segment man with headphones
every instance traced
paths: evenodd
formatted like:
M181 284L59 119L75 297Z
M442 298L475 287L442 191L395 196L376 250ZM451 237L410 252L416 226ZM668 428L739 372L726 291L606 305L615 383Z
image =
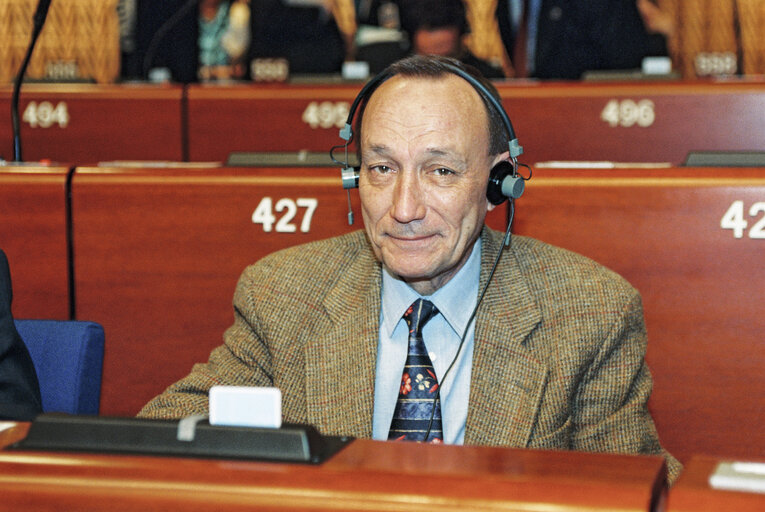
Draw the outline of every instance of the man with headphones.
M359 188L365 230L276 252L244 270L234 297L235 321L209 359L144 407L140 415L162 419L208 413L208 389L215 384L279 387L283 396L282 409L284 422L312 424L326 434L464 444L665 455L671 481L679 474L680 464L662 448L646 405L652 381L644 360L646 338L640 296L621 277L581 256L528 238L496 232L484 226L485 213L506 198L512 202L522 193L523 181L517 174L517 157L522 151L493 86L454 60L441 57L413 56L393 64L365 86L352 106L342 139L359 141L360 168L344 167L344 185Z

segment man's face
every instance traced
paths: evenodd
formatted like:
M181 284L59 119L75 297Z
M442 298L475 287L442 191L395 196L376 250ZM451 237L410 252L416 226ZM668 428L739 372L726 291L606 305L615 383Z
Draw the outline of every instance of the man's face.
M488 124L486 110L478 93L462 78L450 74L438 79L393 77L381 85L370 98L363 117L361 135L361 171L359 185L365 228L375 253L391 272L403 279L422 295L429 295L449 281L468 259L473 244L479 235L487 210L491 208L486 198L489 169L499 159L488 156Z

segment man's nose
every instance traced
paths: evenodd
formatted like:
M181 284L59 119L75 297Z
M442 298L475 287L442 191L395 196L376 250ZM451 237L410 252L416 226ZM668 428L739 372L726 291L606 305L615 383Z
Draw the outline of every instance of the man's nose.
M391 215L397 222L406 223L422 219L425 215L426 209L422 187L419 178L415 172L403 172L398 175L394 186L391 211Z

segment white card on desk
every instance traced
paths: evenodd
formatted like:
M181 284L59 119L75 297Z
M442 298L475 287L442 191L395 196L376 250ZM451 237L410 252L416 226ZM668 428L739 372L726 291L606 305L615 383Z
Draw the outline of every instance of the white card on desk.
M711 487L719 489L745 491L761 493L765 493L765 463L747 462L721 462L710 477L709 482Z
M210 425L239 426L271 428L279 428L282 422L281 413L281 391L277 388L265 387L213 386L210 390L209 396L210 420Z

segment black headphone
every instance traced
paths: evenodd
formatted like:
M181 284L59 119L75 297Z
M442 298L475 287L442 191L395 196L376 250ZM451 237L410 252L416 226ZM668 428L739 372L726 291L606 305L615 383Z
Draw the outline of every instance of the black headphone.
M519 144L509 117L498 99L476 78L461 68L441 58L439 62L450 72L466 80L493 109L500 117L507 130L510 161L505 160L497 163L491 170L487 188L487 198L492 205L499 205L506 199L514 200L522 196L525 186L525 178L518 173L518 164L517 157L523 153L523 149ZM351 105L345 125L339 132L340 137L347 142L343 145L334 146L330 151L330 156L333 161L343 166L341 172L343 188L347 190L358 186L360 168L351 166L348 162L348 147L353 137L352 125L356 110L363 100L367 100L380 84L395 75L386 69L374 77L363 87ZM334 150L343 146L345 150L345 162L337 161L333 155ZM349 222L352 223L352 215L349 214Z

